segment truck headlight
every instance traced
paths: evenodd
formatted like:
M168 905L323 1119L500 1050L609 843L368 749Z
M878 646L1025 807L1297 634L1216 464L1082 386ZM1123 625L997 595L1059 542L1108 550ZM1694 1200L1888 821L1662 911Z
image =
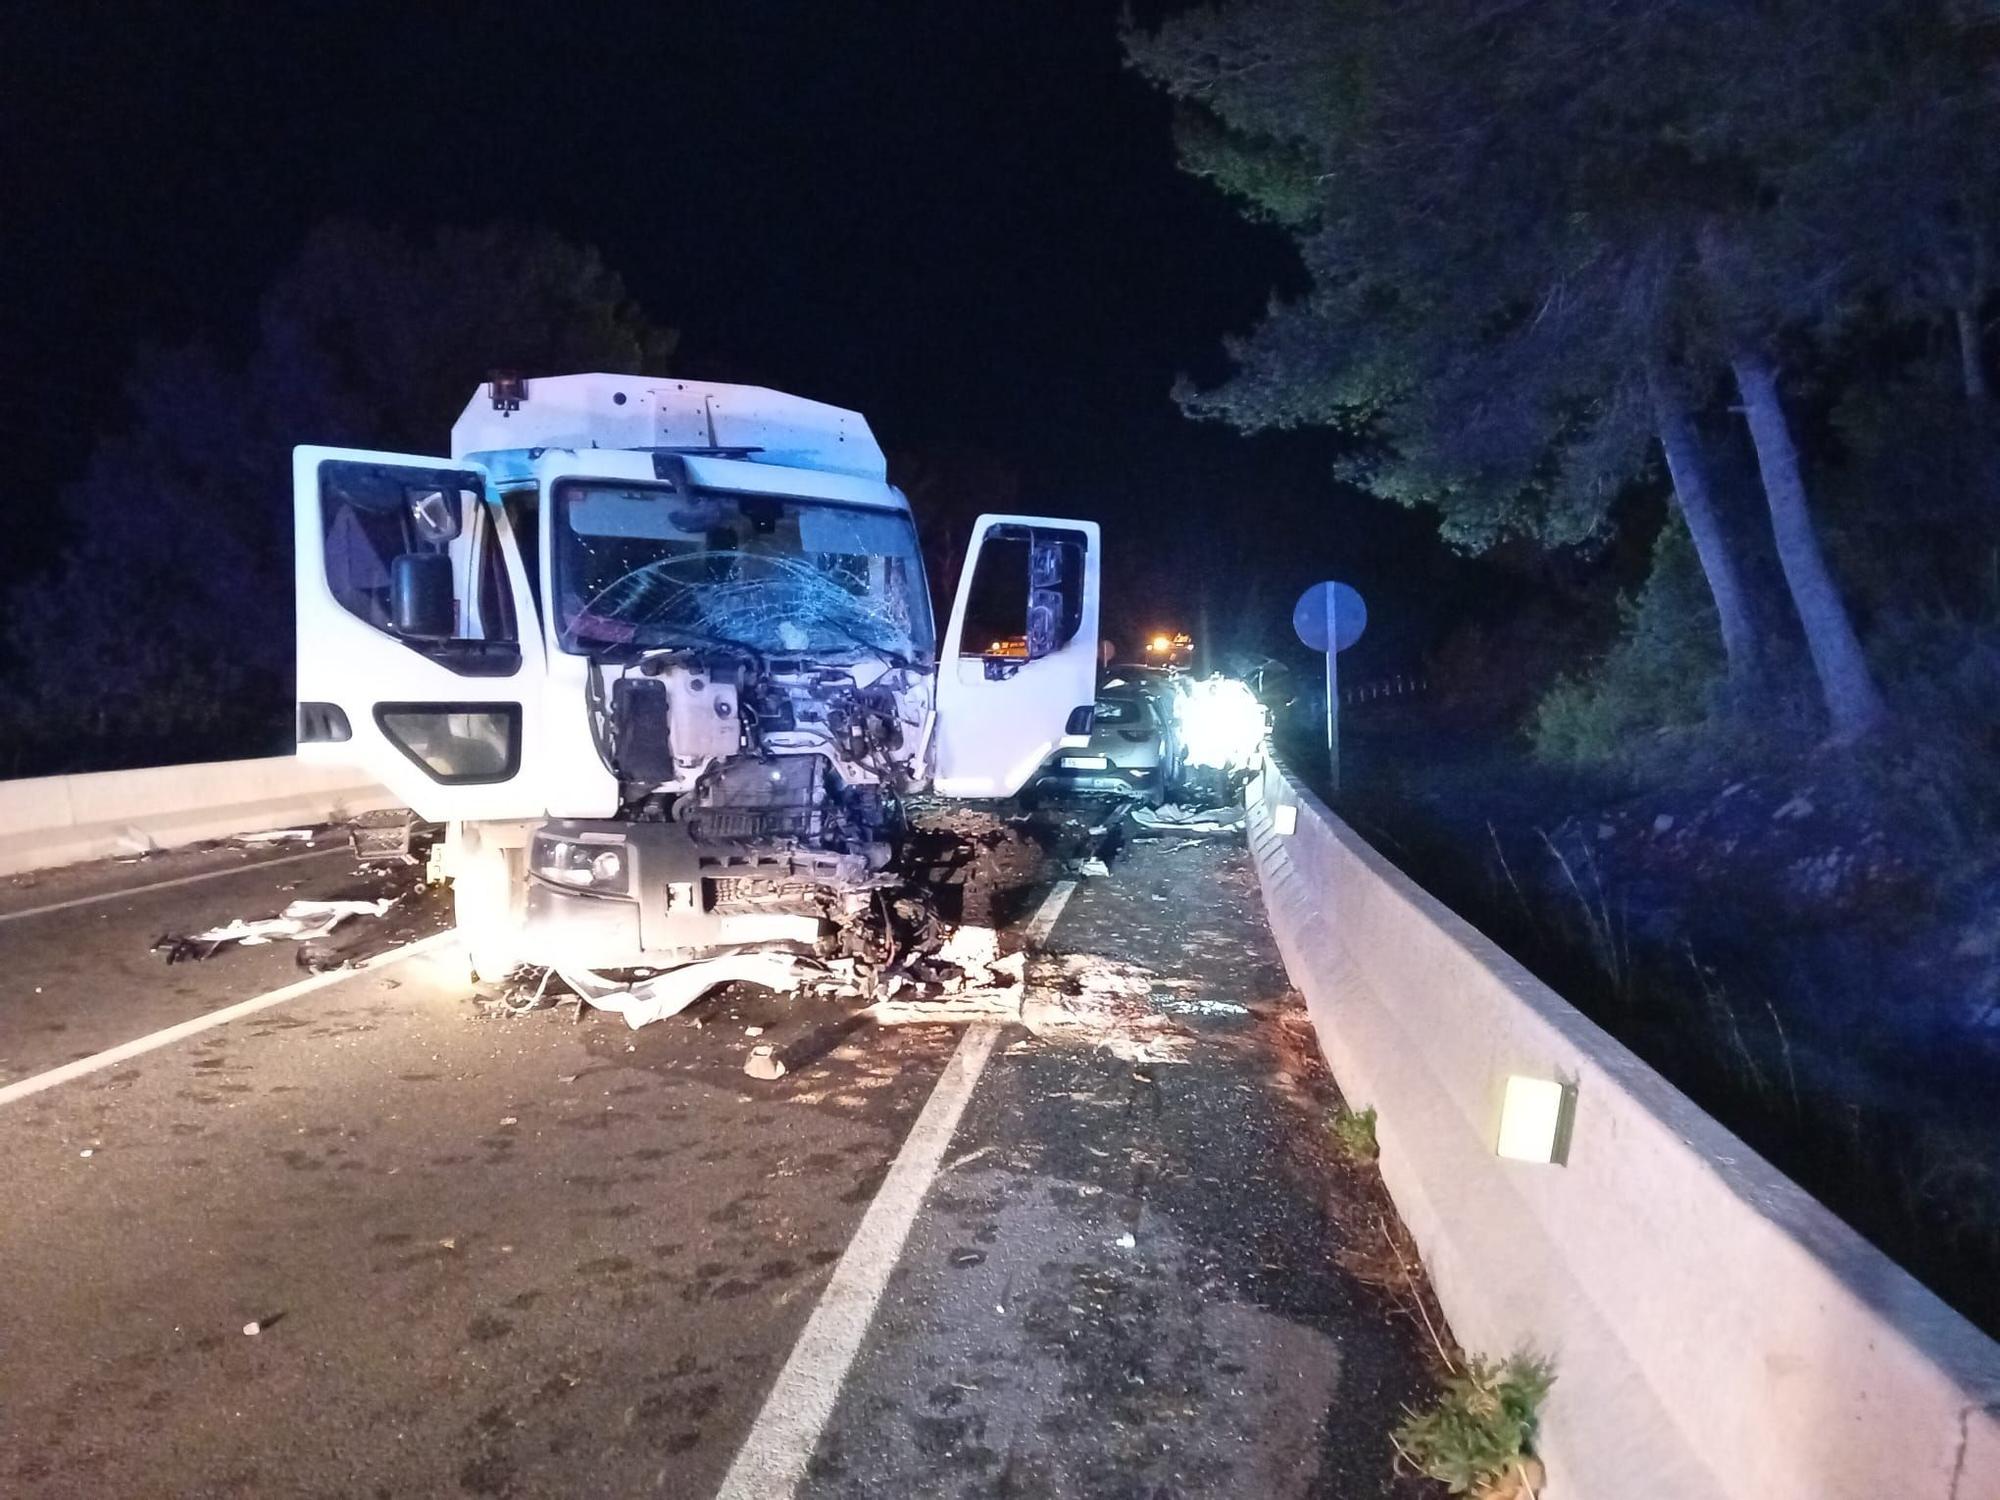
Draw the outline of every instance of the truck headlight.
M531 864L534 874L555 884L606 893L624 894L628 891L630 875L628 854L622 841L609 841L598 835L588 840L541 833L533 839Z

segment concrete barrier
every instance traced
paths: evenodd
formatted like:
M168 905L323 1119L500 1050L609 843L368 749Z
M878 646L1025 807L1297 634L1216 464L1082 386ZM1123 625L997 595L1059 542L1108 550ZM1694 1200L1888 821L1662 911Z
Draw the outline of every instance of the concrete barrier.
M396 799L352 770L307 764L291 756L78 775L0 781L0 875L131 852L149 844L162 847L294 824L326 822L335 815L396 806Z
M1541 1442L1554 1500L2000 1500L2000 1349L1626 1050L1386 861L1276 763L1251 790L1250 836L1273 928L1293 981L1305 995L1326 1060L1351 1106L1377 1108L1382 1171L1461 1343L1494 1356L1528 1345L1554 1358L1557 1374ZM1495 1154L1503 1094L1510 1073L1565 1083L1575 1092L1565 1164L1503 1160Z

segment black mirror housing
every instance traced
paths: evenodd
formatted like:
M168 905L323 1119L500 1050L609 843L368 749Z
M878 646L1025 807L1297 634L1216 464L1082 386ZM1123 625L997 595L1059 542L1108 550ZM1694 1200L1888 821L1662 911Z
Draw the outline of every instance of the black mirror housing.
M395 633L413 639L443 640L452 638L455 632L455 606L451 559L444 553L405 553L392 560L390 571L390 624Z

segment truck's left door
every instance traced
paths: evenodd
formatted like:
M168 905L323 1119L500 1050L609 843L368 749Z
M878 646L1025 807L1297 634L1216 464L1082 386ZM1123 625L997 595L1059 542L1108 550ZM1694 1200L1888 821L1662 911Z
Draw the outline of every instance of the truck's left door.
M361 767L426 820L461 821L539 817L545 805L539 770L544 647L520 549L500 505L488 503L487 476L478 464L432 457L305 446L293 454L298 736L301 757Z

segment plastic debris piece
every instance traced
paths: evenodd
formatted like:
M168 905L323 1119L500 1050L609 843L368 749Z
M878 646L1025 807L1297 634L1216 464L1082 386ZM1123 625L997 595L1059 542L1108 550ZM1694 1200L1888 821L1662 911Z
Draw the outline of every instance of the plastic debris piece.
M307 828L292 828L236 834L232 842L252 846L264 846L285 843L310 843L314 837L314 830Z
M353 916L382 917L395 903L396 898L387 897L374 900L294 900L275 917L245 920L239 917L224 925L186 936L163 936L153 944L154 951L163 952L169 964L194 958L207 958L226 945L256 946L282 940L307 942L328 937L342 922Z
M937 958L971 972L992 965L998 958L998 934L994 928L967 924L956 928L938 951Z
M775 1047L770 1045L761 1045L754 1049L743 1070L750 1077L767 1081L775 1080L784 1076L788 1070L785 1060L779 1056Z
M762 1035L765 1028L761 1026L753 1025L745 1027L744 1036L754 1038Z
M91 1158L94 1154L94 1149L90 1148L86 1148L79 1151L79 1156L86 1159Z
M242 1329L242 1333L246 1336L253 1337L258 1336L262 1330L262 1324L258 1321L254 1320L245 1324Z
M1081 861L1077 867L1077 874L1087 877L1108 877L1111 872L1105 861L1100 858L1093 857Z
M562 973L561 977L591 1006L621 1015L633 1029L680 1013L714 989L731 982L748 982L779 991L795 990L800 980L800 964L791 954L747 954L714 959L681 967L629 984L618 984L586 971Z
M1113 1243L1120 1249L1132 1249L1136 1247L1135 1235L1128 1231L1119 1236Z

